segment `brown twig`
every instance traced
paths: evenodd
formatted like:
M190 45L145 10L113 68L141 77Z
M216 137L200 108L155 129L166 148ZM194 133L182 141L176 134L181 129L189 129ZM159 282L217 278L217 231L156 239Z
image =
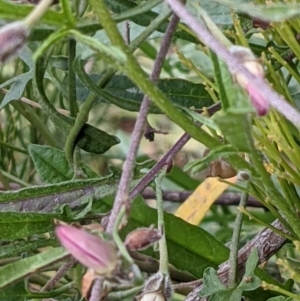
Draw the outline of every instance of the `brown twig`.
M130 194L130 199L134 199L140 192L144 190L146 186L148 186L150 182L154 179L156 175L165 165L170 164L175 155L178 153L189 140L191 138L189 134L185 133L184 133L168 152L159 160L156 164L140 181L131 191ZM207 113L208 112L210 116L217 112L220 108L221 107L220 103L217 103L208 108L207 109Z
M60 267L54 276L50 279L49 280L41 290L42 291L50 291L61 278L71 269L76 262L76 260L72 257L71 257L68 262L67 262Z
M238 272L240 276L244 274L245 266L247 260L250 254L253 249L257 248L259 256L259 263L262 263L266 261L273 255L283 246L286 241L286 239L270 230L269 228L266 228L260 232L250 241L243 247L239 250L238 255ZM219 266L218 273L220 279L226 286L228 279L229 263L228 264L228 260ZM196 288L186 297L185 301L195 301L206 300L198 296L202 288L202 285ZM275 220L271 225L285 233L289 233L282 224L281 224L279 220Z
M238 206L241 195L242 194L229 192L223 194L219 197L217 199L214 203L215 205L232 206ZM193 192L194 191L164 191L163 194L163 199L166 201L176 202L181 203L185 201ZM253 197L249 196L247 203L248 208L249 207L262 208L266 208L263 204ZM155 194L154 190L149 187L147 187L141 194L144 199L155 199Z
M123 170L119 184L119 188L116 195L113 208L110 216L106 230L108 233L112 233L116 219L119 213L121 207L124 203L124 201L129 205L129 185L132 178L132 172L136 157L138 149L142 136L150 104L150 99L146 96L144 96L141 105L138 118L137 119L132 134L132 138L127 157L124 163ZM153 70L150 78L152 82L156 82L159 78L163 63L166 56L171 43L172 38L178 23L180 19L175 15L173 15L167 29L155 61Z
M26 104L27 104L35 108L42 109L41 105L40 104L29 99L25 97L21 97L19 100ZM67 110L58 108L57 111L62 114L68 116L70 115L70 112ZM2 88L0 91L1 93L6 94L10 91L9 90Z

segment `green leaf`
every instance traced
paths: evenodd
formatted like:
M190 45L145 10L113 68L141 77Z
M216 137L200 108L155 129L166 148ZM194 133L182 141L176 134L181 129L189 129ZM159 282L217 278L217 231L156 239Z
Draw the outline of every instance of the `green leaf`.
M177 217L171 214L165 213L164 218L166 233L168 248L168 254L170 263L180 270L187 271L196 277L201 278L203 273L206 268L211 266L216 268L218 264L224 261L228 258L229 251L223 244L218 241L210 234L204 230L196 226L192 225ZM142 199L138 198L134 202L131 209L129 222L125 229L122 230L123 235L138 227L146 227L157 223L157 213L155 209L148 207ZM147 254L158 258L159 254L148 249ZM111 204L112 200L104 199L102 200L107 204Z
M29 154L34 163L36 169L42 179L46 183L58 183L70 180L72 179L74 174L73 170L70 166L63 151L49 146L30 144L28 147ZM97 177L97 174L91 170L88 166L82 164L82 166L88 174L90 178Z
M16 283L12 286L10 286L6 288L0 290L0 300L3 301L9 301L24 300L25 296L28 294L26 290L24 281L19 281L21 282Z
M97 99L98 102L111 103L130 111L139 111L139 108L144 95L128 77L118 75L114 76L102 91L96 85L100 78L100 75L92 74L90 80L80 75L80 80L83 82L77 84L77 90L78 100L84 101L91 90L95 93L99 95ZM172 103L182 107L188 108L192 107L199 109L209 106L213 104L212 100L205 88L202 84L196 84L180 79L165 79L163 80L159 80L157 84L158 88L168 96ZM153 105L150 109L150 113L162 113L159 109ZM77 74L79 74L79 69L77 68Z
M38 234L45 233L49 231L53 230L53 219L64 219L62 215L58 214L50 214L28 213L2 212L0 212L0 225L1 229L0 238L2 240L12 240L27 237L33 234Z
M216 131L220 130L219 129L215 122L209 117L207 117L201 114L197 113L194 111L187 108L183 108L185 112L189 115L196 121Z
M48 146L36 145L32 144L28 146L29 154L34 163L36 169L44 182L49 183L58 183L73 179L73 170L71 169L63 151Z
M48 265L62 258L67 255L67 251L62 248L53 248L46 251L36 255L26 258L20 260L16 262L0 267L0 288L3 288L10 284L11 284L33 273L47 265Z
M211 296L210 301L240 301L242 297L242 290L238 288L236 289L229 289L222 291L220 291L216 293Z
M211 296L209 300L218 301L240 301L241 299L243 290L239 288L231 289L226 289L226 288L221 282L215 269L211 268L207 268L204 272L203 278L203 282L204 286L200 293L200 296L207 297L207 296Z
M41 238L43 239L34 240L30 241L26 240L21 241L17 243L10 244L1 246L0 249L0 258L6 258L18 255L24 252L28 252L32 251L48 246L57 246L58 244L57 240L55 239L47 239ZM0 289L0 293L1 295L1 291ZM2 300L1 297L0 300Z
M195 6L200 5L206 12L215 23L221 27L223 25L228 25L232 24L231 10L225 5L221 5L224 3L216 3L216 1L204 0L198 0L196 1L188 0L187 5L189 9L194 16L197 17ZM239 0L234 0L232 1L234 4L238 4ZM242 0L242 1L246 2L248 0Z
M110 210L113 202L113 197L106 197L115 193L117 188L117 184L107 184L103 178L101 183L99 180L85 180L81 181L77 180L54 185L49 185L45 187L31 187L19 191L0 193L0 201L8 200L10 203L8 210L12 211L20 208L24 211L30 207L30 210L40 210L46 212L52 212L58 203L69 203L71 208L75 205L79 206L87 203L88 199L93 199L94 203L94 207L92 213L105 213ZM210 266L217 267L218 264L226 260L228 256L228 249L221 243L214 239L214 237L199 227L191 225L184 221L170 214L166 214L165 218L166 226L166 232L168 241L170 262L177 268L189 271L193 276L202 277L203 270ZM51 221L55 218L61 218L62 214L45 214L29 213L23 214L2 212L0 215L0 226L1 224L1 215L4 220L4 224L7 229L4 234L6 238L18 236L22 237L35 232L40 233L52 230L54 225ZM137 199L133 204L128 225L123 231L128 232L137 227L144 227L156 223L157 217L156 210L148 207L143 200ZM156 258L158 253L153 253ZM76 190L74 186L78 186Z
M14 3L9 1L4 0L0 0L0 8L1 6L0 14L0 18L12 20L18 20L23 19L31 12L34 7L33 5L17 4ZM49 10L43 15L42 20L42 22L53 25L56 25L61 26L67 23L67 21L64 17L60 12L56 12L53 10Z
M251 116L248 114L238 114L223 112L217 112L212 118L219 127L227 141L229 141L233 147L237 150L241 152L246 152L250 154L254 147L251 135Z
M186 190L194 190L198 187L200 182L197 180L196 180L190 176L186 173L182 171L182 169L177 166L173 166L171 171L168 175L167 173L167 178L182 188Z
M136 3L124 0L105 0L105 3L109 9L115 13L121 13L125 11L133 8L137 6L137 4ZM151 11L149 11L146 13L130 17L130 20L138 25L146 27L147 26L158 16L158 13ZM177 29L175 33L175 36L179 38L193 42L198 44L199 42L195 37L186 31L185 31L181 29ZM156 30L160 32L165 33L166 30L168 25L168 22L164 22L163 24L159 26Z
M210 150L210 151L206 156L201 159L193 161L189 163L184 167L184 171L192 170L192 174L203 170L209 166L209 164L216 160L226 157L229 155L235 154L238 152L230 145L222 145Z
M204 286L200 294L200 296L209 296L221 290L225 290L226 288L221 282L215 269L211 268L207 268L204 272L203 277L203 282Z
M224 5L237 12L246 14L252 17L269 22L282 22L289 19L296 17L300 14L300 5L295 3L283 3L285 2L272 3L265 5L255 5L252 3L239 3L235 1L221 0L213 0L213 2L217 2Z
M75 145L84 150L88 152L97 154L101 154L105 152L113 146L121 142L116 136L110 135L109 134L86 123L81 129L75 141ZM50 114L49 116L54 123L57 127L64 135L68 134L71 127L74 124L75 120L74 118L68 117L58 113L52 106L51 108L50 102L44 90L43 81L39 80L35 80L36 86L39 93L41 106L45 110ZM43 78L46 72L47 62L44 58L40 58L36 65L36 71L35 75L36 79Z
M118 137L109 134L88 124L84 124L84 125L80 131L75 141L75 145L84 150L91 153L98 154L103 154L113 146L120 143L120 141Z
M19 55L20 59L24 61L29 68L29 71L9 79L0 85L0 89L9 86L7 85L11 85L10 90L6 94L0 105L0 110L2 109L13 100L19 100L22 96L27 85L27 84L33 77L34 64L32 58L32 54L30 50L26 47L24 47L21 51Z
M268 299L267 301L293 301L293 298L281 296L276 296L278 297L273 297Z
M256 289L260 287L261 286L261 282L260 278L255 275L254 272L258 263L259 258L257 249L255 248L250 254L248 259L246 263L245 272L244 276L241 282L238 287L242 289L242 291L251 291Z
M256 267L258 264L259 259L258 255L258 251L256 247L255 249L252 250L247 260L245 268L245 272L244 277L248 277L254 274L254 271Z
M248 99L245 94L238 85L233 82L232 76L228 69L226 64L222 61L211 51L211 56L214 66L214 70L215 74L216 82L218 86L219 97L221 101L223 110L233 113L240 114L245 114L249 113L254 112L253 106Z

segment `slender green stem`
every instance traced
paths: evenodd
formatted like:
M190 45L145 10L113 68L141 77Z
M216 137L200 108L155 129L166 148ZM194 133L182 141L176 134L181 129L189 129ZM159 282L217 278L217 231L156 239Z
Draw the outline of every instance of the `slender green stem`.
M4 190L11 190L11 188L9 182L5 176L4 176L2 171L0 169L0 182L2 183Z
M9 143L3 142L5 141L0 140L0 145L4 146L5 147L21 153L26 154L28 155L28 151L26 149L20 148L16 146Z
M297 237L299 237L300 229L299 218L298 220L297 214L294 213L292 209L288 207L285 201L282 197L283 196L278 196L278 192L273 183L270 177L262 163L259 155L257 150L254 150L251 154L250 156L254 166L259 173L261 177L261 181L262 181L265 188L268 196L272 201L272 203L277 206L276 207L282 211L287 218L294 233L294 234L298 233Z
M293 293L283 289L281 287L271 284L268 283L264 281L262 281L262 285L263 289L268 290L274 291L280 293L281 295L285 295L292 298L294 300L300 300L300 295L297 295Z
M130 266L135 276L135 280L139 282L144 279L143 278L140 271L140 270L136 264L135 265L134 261L127 250L123 242L120 237L118 232L120 227L124 221L124 218L126 214L126 206L127 205L123 204L115 221L113 229L112 234L113 239L119 250L121 254L125 259Z
M113 19L118 22L119 21L123 21L127 19L129 19L140 14L145 13L149 11L153 8L157 6L164 1L160 0L150 0L152 1L143 2L133 8L127 10L118 14L112 16Z
M236 217L234 225L233 233L230 248L229 262L228 283L228 287L230 288L234 288L237 284L238 278L237 280L238 264L238 250L240 235L243 219L243 213L240 211L238 211ZM241 197L239 206L243 207L246 206L249 195L248 193L243 193ZM247 186L248 186L248 181L245 181Z
M74 28L76 25L76 19L73 13L72 12L72 8L71 4L72 2L68 0L60 0L61 5L63 10L63 13L68 21L68 23L69 27Z
M112 234L114 241L116 244L122 256L125 258L128 263L133 264L134 262L127 250L125 246L118 233L120 225L122 224L126 213L126 208L123 204L116 219L113 230Z
M7 172L3 170L0 170L0 171L3 175L4 176L9 179L16 183L17 183L24 187L29 187L30 185L26 182L23 181L17 177L14 176Z
M294 241L295 239L296 238L292 236L279 230L275 227L271 226L273 225L268 224L263 221L259 219L253 215L248 211L247 211L245 207L240 206L238 209L239 211L248 216L250 220L253 220L262 225L268 228L269 228L275 233L291 241Z
M124 290L120 291L112 292L108 294L107 299L111 301L118 301L126 299L128 299L134 295L135 295L140 291L142 290L143 286L137 286L139 287L134 287L130 289L123 291Z
M10 103L14 106L15 110L16 109L37 129L44 137L50 145L54 147L59 148L59 146L56 139L55 138L49 130L47 126L30 106L26 106L22 103L18 101L14 101Z
M69 39L68 44L69 51L68 52L68 78L69 94L69 98L68 100L70 104L70 113L72 117L76 117L76 116L78 112L77 100L76 89L76 75L73 68L73 62L75 61L76 55L76 40L72 39Z
M157 18L152 21L141 33L139 36L138 36L130 43L129 48L130 48L132 52L138 48L155 30L157 28L164 22L169 18L172 13L173 12L169 9L167 9L167 10L159 14Z
M167 166L164 166L163 168L155 180L156 190L157 207L158 227L162 234L162 238L159 241L160 263L159 270L163 275L167 275L168 273L168 257L167 244L165 232L164 219L163 203L162 190L162 181L166 174L167 170Z
M69 54L68 61L68 81L69 91L68 91L70 107L70 115L75 118L78 112L77 100L76 87L76 75L74 71L73 64L76 58L76 40L72 39L69 39L68 44L69 51L68 54ZM85 174L81 167L81 156L79 148L76 148L74 154L73 158L74 162L74 178L84 178Z

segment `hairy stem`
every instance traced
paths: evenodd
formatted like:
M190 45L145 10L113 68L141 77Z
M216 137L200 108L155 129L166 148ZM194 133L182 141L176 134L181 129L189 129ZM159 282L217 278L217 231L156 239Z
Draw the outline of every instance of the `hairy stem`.
M76 262L76 260L75 259L71 257L69 261L61 266L53 277L50 279L49 280L41 290L42 291L50 291L61 278L71 269Z
M165 234L164 217L163 206L162 191L161 184L162 186L162 181L166 174L167 168L167 166L164 166L160 173L157 177L155 181L156 189L157 209L158 227L159 231L161 231L162 235L161 239L159 241L159 245L160 263L159 270L163 275L167 275L168 273L168 255L166 238Z
M142 138L143 131L146 121L148 111L150 104L150 99L146 96L144 96L140 109L139 115L136 121L132 135L132 139L129 150L128 154L124 163L123 170L115 200L110 219L107 227L107 231L111 233L117 215L122 205L124 199L129 201L129 184L131 180L132 176L132 171L136 157L141 138ZM172 39L173 34L179 21L177 16L173 15L171 20L166 31L166 33L161 43L160 49L158 53L155 61L153 70L150 78L152 82L156 82L159 78L160 73Z
M237 266L238 266L237 262L238 256L238 247L240 235L243 219L243 213L240 211L238 211L236 216L232 238L230 248L229 263L230 269L229 267L228 280L228 286L229 288L233 288L236 286L237 282ZM248 193L243 193L240 200L240 206L245 206L247 202L248 197Z

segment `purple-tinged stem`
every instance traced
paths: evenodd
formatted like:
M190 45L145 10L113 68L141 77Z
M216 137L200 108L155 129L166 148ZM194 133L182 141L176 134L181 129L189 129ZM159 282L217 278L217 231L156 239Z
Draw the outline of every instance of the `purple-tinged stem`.
M41 290L42 291L51 291L57 282L71 269L76 262L76 261L77 260L72 257L70 257L69 261L62 265L58 270L54 276L50 279L49 280Z
M122 175L119 184L119 188L117 192L113 207L108 223L106 230L109 234L113 232L114 225L122 205L125 202L129 203L129 185L132 178L132 170L134 165L138 150L139 146L143 133L150 104L150 99L146 96L144 96L140 109L138 118L137 119L132 134L132 138L128 154L124 163ZM156 82L159 78L162 66L170 46L173 34L180 19L175 15L173 15L167 29L155 61L153 70L150 78L152 82Z
M157 174L165 165L169 164L174 157L183 147L189 140L191 137L188 133L184 133L174 145L156 164L140 181L131 191L130 194L130 199L134 199L139 193L143 191L150 182L154 179ZM211 116L218 111L221 107L220 103L216 103L208 108L207 109L208 114ZM201 126L201 123L197 125Z
M170 163L173 158L182 148L189 140L191 138L189 134L185 133L179 139L169 151L159 160L156 164L140 181L131 191L130 194L130 199L134 199L140 192L144 190L149 183L154 179L157 174L163 167L169 163Z

